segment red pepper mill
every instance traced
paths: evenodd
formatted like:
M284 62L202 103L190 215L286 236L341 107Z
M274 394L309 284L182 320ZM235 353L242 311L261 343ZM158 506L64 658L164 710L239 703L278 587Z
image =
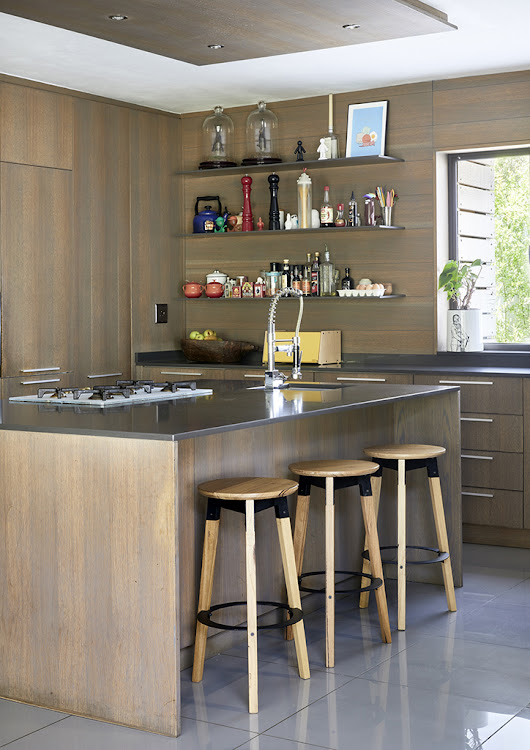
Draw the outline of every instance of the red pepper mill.
M250 196L252 180L251 176L245 175L241 179L243 194L243 208L242 231L253 231L253 220L250 200Z

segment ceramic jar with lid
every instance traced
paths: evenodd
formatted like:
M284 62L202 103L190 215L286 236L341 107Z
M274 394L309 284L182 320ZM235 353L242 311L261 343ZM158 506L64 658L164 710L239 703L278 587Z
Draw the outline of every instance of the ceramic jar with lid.
M223 285L227 282L228 275L218 270L211 273L206 275L206 283L208 284L212 282L217 282Z

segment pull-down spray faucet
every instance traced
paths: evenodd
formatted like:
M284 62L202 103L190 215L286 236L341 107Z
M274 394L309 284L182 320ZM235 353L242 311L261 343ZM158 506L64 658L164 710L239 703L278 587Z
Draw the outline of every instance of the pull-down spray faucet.
M300 340L299 334L303 311L303 298L302 291L288 287L274 295L269 308L267 341L268 351L268 366L265 375L265 389L270 390L285 387L286 376L275 368L275 351L285 352L293 357L292 378L297 380L302 378ZM276 310L279 299L287 296L294 296L299 298L299 312L294 336L290 339L277 339L275 329Z

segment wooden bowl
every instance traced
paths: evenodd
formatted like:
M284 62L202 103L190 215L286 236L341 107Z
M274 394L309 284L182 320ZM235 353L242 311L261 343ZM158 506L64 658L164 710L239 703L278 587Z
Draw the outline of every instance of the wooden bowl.
M197 363L209 363L228 364L239 363L244 356L249 353L260 349L257 345L248 342L240 341L214 341L190 339L181 339L181 348L187 360Z

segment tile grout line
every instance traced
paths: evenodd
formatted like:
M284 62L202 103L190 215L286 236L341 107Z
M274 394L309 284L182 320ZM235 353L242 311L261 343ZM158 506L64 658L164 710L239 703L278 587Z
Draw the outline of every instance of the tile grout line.
M6 747L20 740L37 733L45 729L61 722L68 718L72 718L72 715L67 715L60 718L40 728L22 735L4 744L0 745L0 748Z

